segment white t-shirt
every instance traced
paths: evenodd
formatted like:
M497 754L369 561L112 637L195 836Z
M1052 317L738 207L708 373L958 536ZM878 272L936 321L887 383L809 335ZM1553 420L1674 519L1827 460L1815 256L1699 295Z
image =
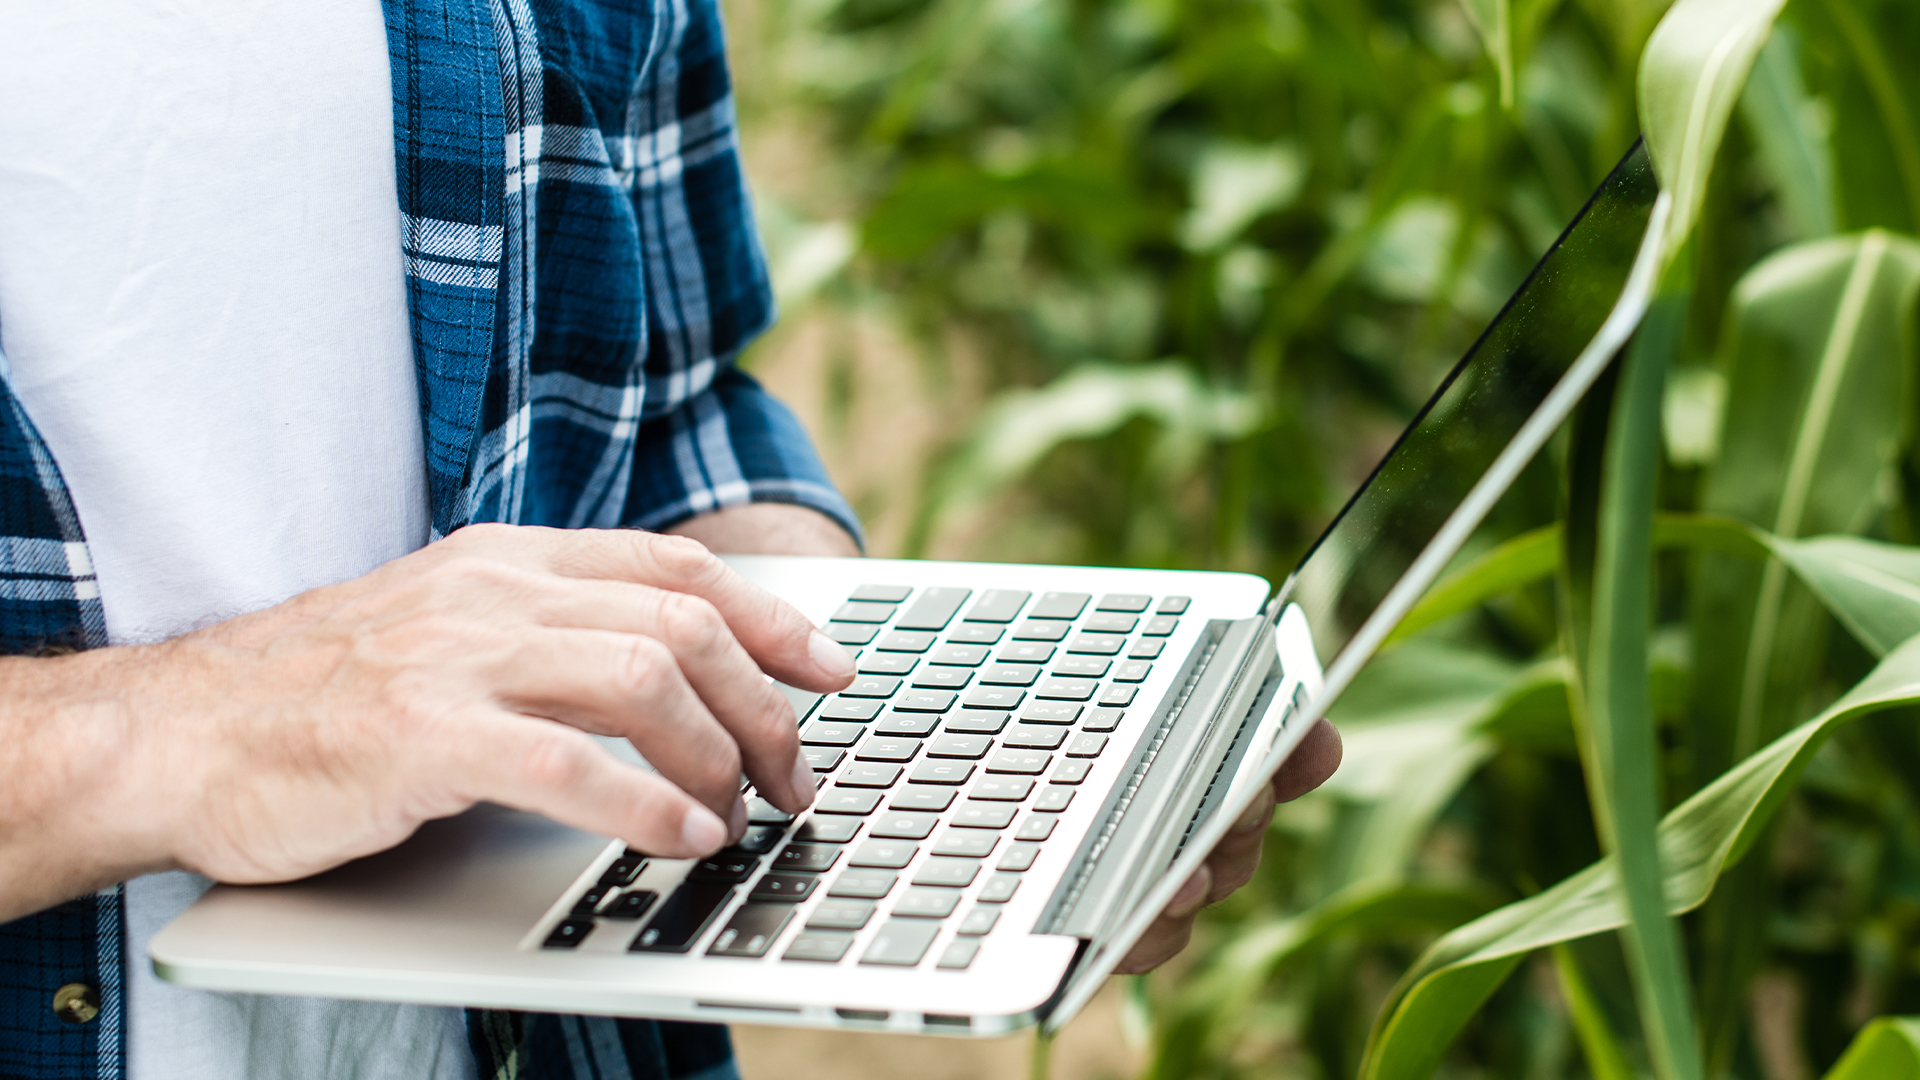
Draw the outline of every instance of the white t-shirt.
M13 386L62 469L91 548L110 636L117 644L159 639L361 574L426 542L429 512L401 255L387 42L379 0L310 3L240 0L0 0L0 340ZM474 1070L459 1010L193 992L154 979L145 941L206 887L205 880L178 872L139 879L128 886L128 1061L132 1080L266 1080L319 1077L467 1080Z

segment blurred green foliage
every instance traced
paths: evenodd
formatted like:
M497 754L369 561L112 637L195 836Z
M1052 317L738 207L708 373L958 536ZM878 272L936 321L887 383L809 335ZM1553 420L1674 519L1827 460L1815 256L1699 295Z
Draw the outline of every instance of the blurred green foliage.
M1278 580L1637 135L1636 66L1666 4L1640 0L766 0L757 11L758 98L800 106L824 160L821 221L770 214L785 295L856 306L878 297L920 330L930 364L955 329L981 344L991 396L923 483L911 548L970 506L1013 507L1046 527L1003 530L992 557L1256 570ZM1705 1075L1797 1080L1826 1071L1875 1015L1920 1011L1920 716L1890 691L1872 715L1799 728L1854 687L1901 685L1915 659L1911 545L1920 542L1920 315L1920 5L1908 0L1790 0L1745 83L1700 201L1700 219L1670 287L1652 541L1657 547L1645 639L1654 756L1643 765L1668 824L1722 837L1683 868L1698 888L1680 925ZM1403 634L1339 705L1348 761L1330 784L1280 813L1257 881L1208 914L1188 965L1137 984L1131 1002L1151 1041L1150 1076L1329 1077L1400 1074L1379 1055L1380 1024L1458 1006L1418 1054L1448 1075L1629 1077L1654 1071L1615 922L1558 909L1564 891L1605 876L1588 784L1595 762L1581 684L1582 584L1565 570L1598 500L1575 435L1566 437ZM1401 981L1503 941L1520 941L1458 1003ZM1906 1026L1879 1024L1841 1068L1911 1054ZM1581 419L1607 435L1606 390Z

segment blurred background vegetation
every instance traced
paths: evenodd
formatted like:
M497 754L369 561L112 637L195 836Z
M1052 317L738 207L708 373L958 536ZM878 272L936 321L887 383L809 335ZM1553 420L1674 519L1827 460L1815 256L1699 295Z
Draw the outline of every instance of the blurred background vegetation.
M746 363L802 411L871 532L872 554L1248 570L1279 581L1636 137L1635 70L1663 0L730 0L744 139L785 318ZM1104 1019L1133 1049L1058 1066L1084 1075L1352 1077L1394 984L1438 934L1557 882L1601 855L1578 745L1562 595L1536 575L1384 653L1339 708L1349 761L1329 787L1279 813L1258 881L1206 915L1194 948L1167 971L1121 984ZM1873 356L1839 387L1830 415L1864 450L1813 449L1817 498L1786 521L1787 453L1866 229L1909 259L1920 215L1920 5L1910 0L1790 0L1739 99L1691 246L1664 401L1658 504L1668 512L1729 514L1786 537L1833 532L1915 542L1914 284L1888 279ZM1920 1010L1920 747L1910 710L1855 724L1822 748L1772 827L1706 906L1684 920L1707 1075L1789 1080L1821 1074L1872 1016ZM1855 683L1879 655L1774 565L1675 543L1660 555L1652 653L1663 807L1671 807ZM1442 1060L1444 1075L1623 1078L1651 1071L1618 941L1602 934L1523 961ZM1471 556L1552 517L1556 478L1542 499L1501 517Z

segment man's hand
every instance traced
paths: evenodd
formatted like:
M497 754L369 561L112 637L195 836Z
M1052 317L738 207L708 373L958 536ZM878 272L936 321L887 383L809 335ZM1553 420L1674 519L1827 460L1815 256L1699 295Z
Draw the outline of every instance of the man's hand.
M1119 974L1141 974L1156 967L1187 947L1196 915L1203 906L1219 901L1250 881L1257 868L1275 802L1290 801L1318 787L1336 771L1343 749L1337 730L1323 718L1315 724L1276 775L1265 796L1256 801L1215 848L1202 868L1185 882L1164 911L1116 968Z
M851 680L853 659L790 606L741 578L693 540L645 533L475 526L362 577L158 645L104 649L56 659L0 659L0 863L0 922L134 874L180 865L231 883L293 879L396 844L424 822L488 801L530 810L671 858L709 854L746 826L738 782L743 771L769 800L790 813L810 804L814 791L790 707L760 674L824 693ZM627 737L659 771L658 776L615 760L585 733Z

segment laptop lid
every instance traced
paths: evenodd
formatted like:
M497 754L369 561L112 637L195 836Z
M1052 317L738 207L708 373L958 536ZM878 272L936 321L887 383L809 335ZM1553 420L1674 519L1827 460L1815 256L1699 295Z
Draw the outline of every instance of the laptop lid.
M1167 865L1136 868L1156 883L1094 939L1045 1026L1054 1031L1076 1013L1278 768L1316 717L1321 716L1438 576L1629 339L1645 313L1661 268L1648 224L1666 211L1644 146L1635 144L1468 352L1457 364L1274 596L1265 618L1278 624L1279 666L1270 681L1294 687L1268 697L1285 720L1251 783L1235 784L1236 796L1205 805Z

